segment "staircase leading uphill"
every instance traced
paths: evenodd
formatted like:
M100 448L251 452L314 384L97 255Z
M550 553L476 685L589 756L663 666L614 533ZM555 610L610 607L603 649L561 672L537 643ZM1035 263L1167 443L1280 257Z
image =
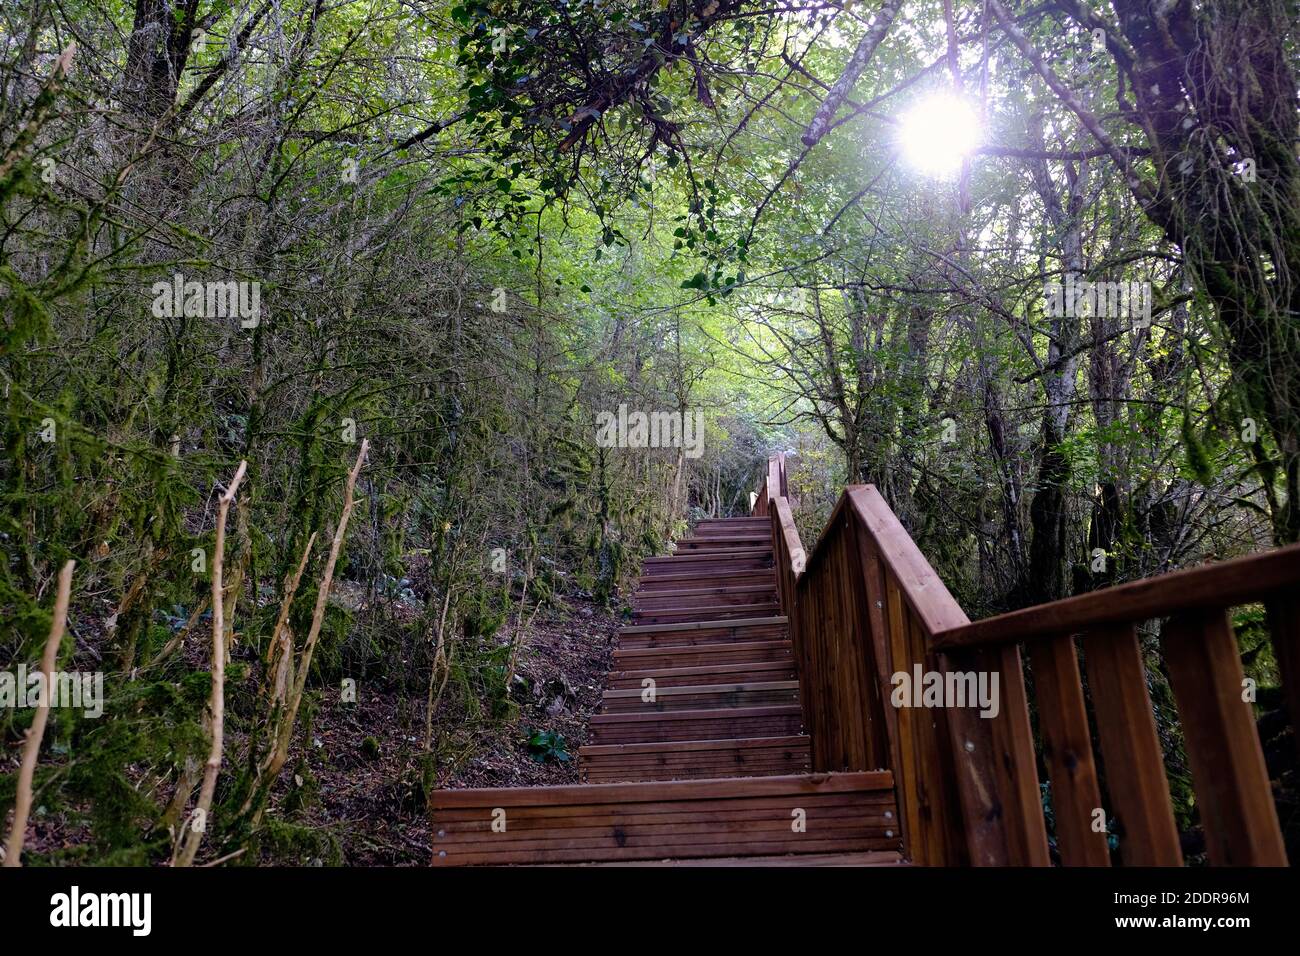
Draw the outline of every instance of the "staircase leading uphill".
M809 740L804 736L799 690L786 619L780 615L768 518L704 520L672 556L648 559L633 604L633 624L623 627L600 713L590 723L591 744L580 751L580 767L588 784L577 786L439 791L433 794L434 865L586 863L707 863L737 865L867 865L897 863L901 847L890 772L809 774Z
M1286 866L1286 848L1252 703L1240 698L1243 674L1232 612L1247 605L1264 605L1294 731L1300 722L1300 544L1174 572L971 622L878 491L871 485L846 486L811 551L805 551L795 522L785 455L776 453L753 501L755 518L704 521L672 556L648 559L587 746L580 751L585 786L434 792L434 864L870 865L900 862L923 866L1110 865L1109 836L1092 826L1098 806L1123 821L1122 862L1132 865L1179 865L1184 861L1151 701L1140 629L1155 618L1187 752L1211 864ZM893 706L894 675L936 670L951 700L922 708ZM1039 768L1049 774L1056 838L1049 847ZM1109 805L1103 804L1095 756L1104 759ZM1035 679L1025 680L1022 645Z
M581 766L589 782L639 781L803 773L809 769L809 740L803 735L799 693L785 617L780 617L768 521L761 518L706 521L668 557L647 559L638 591L632 597L634 624L622 629L601 713L590 724L591 745L580 751Z

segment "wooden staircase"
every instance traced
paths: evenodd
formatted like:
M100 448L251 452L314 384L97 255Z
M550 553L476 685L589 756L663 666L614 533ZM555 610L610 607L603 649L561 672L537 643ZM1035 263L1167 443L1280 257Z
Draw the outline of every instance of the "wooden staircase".
M578 755L587 785L436 792L432 799L435 865L554 863L769 865L880 865L898 863L901 844L891 775L888 771L812 774L787 620L780 615L769 518L706 520L667 557L649 559L633 603L633 624L622 629L600 714L591 721L591 742Z
M1180 865L1185 861L1147 681L1148 651L1138 629L1154 624L1185 745L1210 864L1278 867L1288 862L1280 821L1230 611L1263 604L1295 746L1300 747L1300 544L1100 589L972 623L877 490L869 484L845 487L814 547L805 551L795 523L783 454L770 458L752 518L704 521L672 556L648 559L587 746L580 753L586 786L435 792L434 864L592 863L611 864L856 865L906 861L917 866ZM937 704L893 696L899 675L935 680L953 695ZM995 689L996 708L957 692L981 681ZM1042 796L1050 783L1052 841Z
M786 619L779 615L769 523L764 519L741 518L701 522L693 537L679 541L677 554L647 561L641 585L632 598L634 625L623 628L600 714L590 723L592 745L580 750L581 765L590 783L805 773L809 768L809 744L802 732L802 717ZM691 570L691 580L681 580L683 567Z

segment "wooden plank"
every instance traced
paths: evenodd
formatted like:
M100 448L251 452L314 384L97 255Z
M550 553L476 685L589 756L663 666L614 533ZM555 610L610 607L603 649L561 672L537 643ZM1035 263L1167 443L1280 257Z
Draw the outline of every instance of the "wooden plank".
M771 547L738 547L738 548L696 553L688 553L648 557L643 560L643 568L657 570L673 568L687 569L708 566L729 561L758 560L770 560L772 552Z
M745 548L770 548L770 536L765 533L756 534L732 534L715 537L693 537L677 539L674 544L676 554L696 551L733 550Z
M793 704L725 709L691 710L638 713L600 714L592 718L588 726L591 739L597 743L630 743L660 740L719 739L796 734L802 729L803 721L800 706Z
M1012 863L1024 866L1049 866L1050 862L1023 671L1018 646L991 649L982 654L990 670L996 667L1000 673L1001 703L1000 713L989 721L993 726L996 755L1002 770L999 779L1006 823L1006 830Z
M578 860L725 856L798 852L841 852L866 848L897 849L898 842L881 813L882 803L854 805L849 794L836 801L836 807L827 807L817 795L804 794L794 798L805 813L806 830L796 831L791 826L792 801L788 798L744 819L728 816L735 810L732 801L709 801L708 820L696 816L641 814L642 804L607 808L596 825L586 815L528 822L507 808L504 831L494 832L487 807L478 809L478 819L459 821L437 820L434 839L436 864L441 865Z
M806 736L795 735L791 736L757 738L723 741L691 741L582 747L580 753L594 756L673 753L692 753L745 750L773 747L806 747L808 742Z
M690 646L721 647L731 644L743 644L768 641L779 641L787 638L790 630L784 625L773 625L742 629L726 628L727 620L713 622L713 628L658 633L622 635L619 639L620 649L686 647Z
M1162 630L1161 645L1182 724L1211 863L1228 866L1286 866L1287 861L1278 818L1251 705L1242 699L1243 675L1239 650L1226 610L1210 613L1180 615L1170 620Z
M585 759L583 771L589 783L641 780L664 780L745 776L780 775L783 767L785 775L808 772L806 751L774 750L739 751L706 756L688 755L674 759L627 759L619 757Z
M907 864L896 851L864 851L855 853L815 853L779 856L755 856L682 860L672 859L657 861L626 861L571 864L581 866L620 867L691 866L730 867L862 867L906 866Z
M784 747L740 748L714 751L704 754L674 754L665 752L645 754L597 756L582 754L582 770L593 783L597 775L631 770L646 771L650 770L684 772L693 777L724 777L750 775L766 775L776 773L778 768L787 767L786 775L809 772L806 742L803 746ZM643 779L677 779L670 775ZM751 772L745 768L762 768L762 774Z
M762 798L684 799L667 802L612 804L565 804L550 806L517 806L504 801L498 805L438 809L433 812L434 833L441 839L464 841L463 835L491 831L491 821L505 809L510 836L528 840L551 837L559 839L586 829L627 824L662 831L693 823L741 824L730 831L736 832L748 824L773 819L793 820L792 808L816 807L818 818L829 826L841 826L845 820L888 829L893 805L889 792L847 792L835 794L776 795ZM713 785L726 782L744 783L743 778L659 781L644 783L584 784L599 787ZM770 775L762 780L789 779Z
M718 846L732 844L732 853L742 851L755 842L791 844L794 849L809 841L854 841L874 838L878 845L884 845L886 827L876 819L814 817L810 807L808 811L808 832L793 832L789 810L784 816L766 820L678 822L656 827L622 821L611 825L500 834L490 830L491 820L484 819L475 830L444 829L442 837L435 836L434 845L440 849L478 856L532 851L540 855L553 850L587 850L597 856L603 856L608 849L648 848L658 856L673 848L689 851L702 844Z
M757 616L769 615L776 616L782 610L777 603L747 605L718 605L706 607L686 607L643 609L633 609L632 616L635 621L651 624L661 624L723 621L741 619L751 619Z
M707 606L722 604L738 605L742 604L769 603L776 599L777 592L773 584L760 584L723 586L683 590L636 592L632 595L633 607L640 608Z
M808 772L807 757L793 756L771 764L750 762L728 766L687 766L680 769L660 766L638 767L615 765L603 769L587 768L584 778L591 784L622 782L681 781L714 778L750 778L785 775Z
M778 764L800 759L807 761L807 741L804 737L802 744L786 745L739 746L725 749L719 748L704 752L676 753L660 749L639 753L597 755L587 750L580 751L584 771L591 771L602 768L617 767L669 767L673 768L728 767L741 764ZM718 745L739 744L741 739L732 741L697 741ZM785 737L751 738L766 740L781 740ZM718 773L719 777L733 775L729 773ZM806 771L802 770L790 770L792 774Z
M679 633L704 630L719 630L734 631L745 628L780 626L788 624L788 620L785 616L770 615L760 617L731 619L727 620L724 627L713 621L675 623L656 625L634 625L620 628L620 635Z
M894 802L889 791L848 791L838 793L789 793L760 797L728 797L724 799L690 799L689 792L679 800L616 804L611 803L559 804L544 806L521 806L502 801L492 804L434 809L433 822L439 831L478 830L498 814L494 810L505 809L513 832L532 840L538 831L580 829L591 826L611 826L623 821L666 827L680 822L702 822L755 821L777 817L790 818L790 807L815 805L822 818L849 817L885 822ZM732 777L703 780L658 780L652 783L587 783L583 787L666 787L715 786L720 783L745 783ZM767 776L764 780L790 779Z
M516 841L565 841L605 835L613 826L635 827L644 835L658 833L705 836L709 840L743 836L747 831L790 829L790 809L802 799L785 798L758 806L730 800L688 801L680 809L661 813L655 806L642 804L573 806L567 815L531 814L524 808L505 807L509 837ZM817 810L817 822L825 829L851 829L867 827L888 830L888 802L866 802L850 794L831 800L818 797L808 802ZM436 818L438 840L450 843L470 843L492 833L493 808L482 807L453 815L440 812Z
M594 858L592 849L580 848L548 851L527 850L461 858L455 861L435 856L432 865L501 865L573 862L585 862ZM863 837L855 840L783 840L749 844L743 848L756 854L840 852L857 849L862 851L892 849L889 844L897 842ZM632 860L669 857L674 847L652 848L627 847L603 851L599 858L603 860ZM697 857L734 856L738 849L733 843L675 848L682 856L689 854Z
M703 825L686 824L655 829L621 821L585 832L522 833L478 831L459 838L455 830L445 829L431 841L436 852L446 858L438 861L441 865L480 865L539 862L725 856L774 853L844 851L867 849L897 849L897 841L886 837L879 824L872 820L829 821L823 818L802 834L790 831L790 809L771 811L772 825L760 828L751 820L747 829L737 829L719 821ZM816 808L807 807L810 820Z
M929 831L928 814L923 811L921 792L918 785L921 777L917 744L916 712L911 708L894 708L899 739L900 762L893 767L899 778L898 797L902 830L905 835L905 849L910 859L921 865L941 865L943 856L935 853ZM886 613L889 626L890 653L896 669L910 671L911 663L907 618L902 596L891 573L885 576Z
M1068 866L1110 866L1110 857L1106 831L1094 829L1094 813L1100 811L1104 815L1093 754L1079 669L1073 639L1066 637L1032 644L1029 649L1045 760L1048 768L1058 844L1062 864Z
M741 664L756 661L792 661L790 641L786 640L760 640L722 643L617 648L612 655L614 666L623 671L666 668L712 666L716 663Z
M766 529L767 525L766 519L762 517L732 517L720 519L702 519L694 526L697 532L702 529L710 532L719 531L742 530L756 528Z
M721 750L704 754L693 753L689 754L654 753L649 754L596 756L583 754L582 770L593 783L597 774L608 774L613 771L638 770L680 771L695 777L728 777L761 774L749 772L746 768L763 768L763 775L772 772L772 768L789 767L786 775L808 772L806 744L801 747L738 748L730 751ZM677 779L671 776L644 778L647 779Z
M693 800L891 790L893 785L892 776L887 770L865 773L819 774L772 778L749 782L731 780L677 783L671 782L649 784L577 785L521 788L437 789L431 794L430 805L434 808L498 806L551 806L578 803L628 803L688 799Z
M898 711L890 702L893 687L892 676L896 669L893 662L885 595L884 566L878 555L877 546L868 529L858 524L856 535L862 571L867 610L866 626L872 646L876 680L884 718L889 750L889 767L902 767L902 754L897 723Z
M692 686L738 682L796 681L795 667L790 659L741 663L719 664L711 666L677 667L611 672L606 681L606 686L611 689L641 688L645 679L652 679L659 687L682 686Z
M786 775L808 772L806 744L801 747L738 748L734 750L720 750L704 754L654 754L594 756L582 754L582 769L591 783L596 781L596 776L633 770L646 771L682 772L692 777L724 777L768 774L777 772L776 768L787 767ZM637 779L679 779L668 775L657 777L646 777ZM746 768L762 768L761 774Z
M1182 866L1183 860L1173 811L1135 626L1127 624L1098 628L1084 634L1082 641L1087 676L1096 721L1108 793L1121 828L1119 850L1124 863L1131 866Z
M656 687L653 700L646 700L644 688L603 691L602 702L605 713L665 713L682 710L722 710L770 706L797 702L798 682L783 682L667 687Z
M807 833L792 832L789 813L783 818L755 821L714 821L670 824L659 828L621 821L612 825L528 833L493 833L487 819L474 831L443 830L444 836L435 836L434 846L450 855L471 856L490 863L501 852L516 856L529 852L540 857L555 851L588 851L577 859L606 857L611 850L645 849L652 856L672 855L676 852L691 856L715 855L716 850L701 854L695 849L701 845L720 847L731 845L730 855L744 852L756 843L786 844L797 853L809 840L849 849L864 845L882 847L891 845L879 820L854 818L829 819L822 817L815 819L810 811Z
M749 571L761 571L774 567L772 548L737 548L723 550L686 552L678 554L650 557L643 559L642 576L647 580L661 575L706 572Z
M694 587L725 586L738 583L765 584L775 589L776 583L775 571L771 568L761 568L703 573L696 571L658 574L652 577L642 577L638 583L638 594L648 594L681 589L684 585Z
M935 633L937 648L1015 643L1089 630L1108 624L1125 624L1195 610L1216 610L1256 601L1271 593L1295 590L1300 584L1300 544L1239 558L1205 565L1095 591L1059 601L1005 614Z
M884 790L854 790L850 788L836 793L790 795L786 792L759 796L730 795L723 798L694 798L689 790L678 794L673 799L619 803L604 802L556 803L548 805L527 805L499 800L488 804L434 809L437 826L466 824L472 826L489 821L493 809L509 807L509 815L517 830L587 826L593 821L611 825L623 819L633 819L654 824L693 819L730 820L770 818L772 809L784 810L812 800L822 813L833 814L844 808L869 816L884 816L892 805L892 793ZM719 778L709 780L669 781L635 784L586 784L581 787L680 786L712 786L724 783L744 784L734 778ZM767 777L767 781L792 778Z
M655 697L688 697L703 694L716 694L739 693L747 691L773 690L785 692L797 689L797 681L780 681L778 682L724 683L708 685L667 686L656 689ZM631 699L640 699L644 692L642 688L635 689L609 690L603 691L603 697L608 700Z
M580 766L588 782L685 779L703 777L782 775L805 773L809 770L808 738L802 735L724 740L666 742L582 747L579 752Z

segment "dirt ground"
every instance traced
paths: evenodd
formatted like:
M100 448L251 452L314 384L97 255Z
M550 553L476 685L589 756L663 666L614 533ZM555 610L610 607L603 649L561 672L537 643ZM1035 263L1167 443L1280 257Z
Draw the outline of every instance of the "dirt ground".
M311 717L301 716L288 761L273 795L267 821L291 824L264 839L255 859L242 854L225 865L427 865L432 850L424 774L425 696L374 681L358 681L355 703L343 703L337 693L320 694ZM579 782L577 752L586 740L588 718L598 709L619 622L615 614L582 597L569 596L558 607L544 611L529 626L520 650L518 679L511 694L515 715L503 719L467 718L468 701L449 686L435 718L437 786L454 788L553 785ZM86 812L46 812L38 794L23 856L33 866L55 858L71 863L90 839ZM568 760L552 751L542 763L529 753L528 736L533 729L561 735ZM246 748L242 733L227 733L225 774ZM9 774L18 768L19 741L0 756L0 769ZM199 670L205 664L203 641L192 641L185 651ZM337 599L350 604L347 585L338 588ZM212 852L200 851L199 864L212 859Z
M554 785L579 782L577 752L586 740L588 718L598 709L618 625L616 616L581 599L568 599L565 609L552 611L532 622L520 653L519 670L527 683L518 682L512 698L519 706L518 717L504 723L486 722L469 731L454 705L439 709L439 786L455 788ZM301 734L274 801L281 805L295 800L294 787L311 788L311 819L337 842L340 859L327 861L351 865L427 865L432 843L420 771L424 724L422 706L406 714L396 693L358 686L356 704L326 703L315 714L307 756L307 775L300 773ZM538 761L528 752L528 731L536 727L562 735L570 759ZM292 858L278 855L264 862L318 866L326 862L316 857Z

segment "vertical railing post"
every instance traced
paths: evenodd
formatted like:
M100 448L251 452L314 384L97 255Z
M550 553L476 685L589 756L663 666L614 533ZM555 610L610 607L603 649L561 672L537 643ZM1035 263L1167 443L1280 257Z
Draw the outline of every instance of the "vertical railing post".
M1136 628L1131 623L1088 631L1083 638L1084 661L1095 715L1108 792L1120 826L1119 851L1126 866L1181 866L1183 859L1163 765L1162 753L1147 685Z
M1110 866L1110 854L1079 668L1073 637L1066 636L1035 642L1027 647L1033 673L1044 757L1049 776L1058 844L1062 864L1066 866ZM1096 827L1095 815L1103 814L1102 827Z
M1287 862L1279 822L1252 709L1244 696L1240 651L1225 610L1199 615L1176 616L1165 624L1161 637L1161 646L1177 704L1193 774L1210 861L1217 865L1254 866L1285 866Z
M1265 602L1274 656L1279 668L1283 691L1288 707L1292 731L1292 740L1300 756L1300 599L1293 593L1279 593L1272 596Z

